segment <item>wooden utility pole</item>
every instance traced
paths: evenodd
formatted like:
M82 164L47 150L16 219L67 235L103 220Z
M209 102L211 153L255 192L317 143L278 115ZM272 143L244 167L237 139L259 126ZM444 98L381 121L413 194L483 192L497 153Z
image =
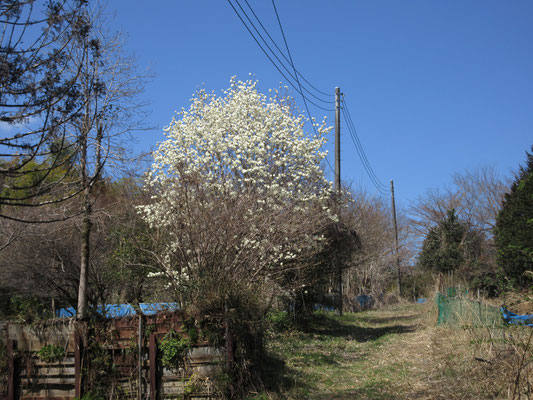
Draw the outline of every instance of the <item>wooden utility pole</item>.
M335 172L335 190L339 206L338 208L338 216L340 221L340 211L341 189L340 169L341 165L340 160L340 88L336 86L335 91ZM337 312L339 316L343 314L343 287L342 266L336 254L335 261L337 265L338 279L338 308Z
M335 190L338 196L341 192L340 167L341 169L340 160L340 88L336 86L335 91L335 172Z
M395 238L395 251L396 255L397 273L397 279L398 293L400 297L402 293L401 281L400 258L399 253L398 236L397 223L395 205L394 187L393 180L390 181L391 187L391 193L392 209L394 226Z

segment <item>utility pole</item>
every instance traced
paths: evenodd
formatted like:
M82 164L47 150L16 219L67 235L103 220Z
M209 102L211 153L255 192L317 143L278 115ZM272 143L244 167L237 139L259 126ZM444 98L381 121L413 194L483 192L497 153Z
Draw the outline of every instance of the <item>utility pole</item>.
M398 293L400 297L402 293L401 280L400 260L399 253L398 236L397 223L395 205L394 187L393 180L390 181L391 187L391 193L392 209L394 226L395 238L395 250L396 254L397 272L397 279Z
M340 167L341 167L340 160L340 88L336 86L335 91L335 172L335 190L339 207L338 208L338 216L340 221L340 210L341 190ZM336 254L335 261L337 265L338 273L338 308L337 312L339 316L343 314L343 285L342 266Z
M335 172L335 189L336 193L340 196L341 190L340 167L341 169L340 160L340 88L336 86L335 91Z

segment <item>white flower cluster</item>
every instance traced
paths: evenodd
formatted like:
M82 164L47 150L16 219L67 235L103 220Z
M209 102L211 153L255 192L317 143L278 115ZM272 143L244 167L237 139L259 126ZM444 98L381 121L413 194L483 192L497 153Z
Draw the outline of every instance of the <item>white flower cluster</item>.
M191 219L190 206L202 207L206 210L214 209L220 205L205 201L198 196L199 192L209 192L212 199L236 201L244 195L252 195L253 201L240 223L250 225L249 236L240 237L239 248L258 251L268 245L272 249L263 252L263 257L274 248L278 250L268 261L282 261L296 258L296 250L282 242L273 247L271 242L264 237L273 237L274 226L266 233L253 224L258 213L278 213L290 204L292 210L304 210L308 207L318 207L334 218L327 205L331 195L331 183L326 180L320 165L327 153L321 150L325 142L324 134L328 131L324 121L317 127L318 137L309 137L303 130L305 119L304 115L294 115L289 103L274 93L267 97L257 91L255 81L237 81L234 77L229 88L221 97L201 91L192 99L189 110L182 110L165 130L167 139L159 145L153 156L154 160L146 182L155 194L153 203L139 207L144 218L152 227L177 227L187 229L195 224ZM176 242L168 246L173 252L194 253L196 261L199 257L194 244L184 242L178 233L168 238ZM166 263L168 268L177 268Z

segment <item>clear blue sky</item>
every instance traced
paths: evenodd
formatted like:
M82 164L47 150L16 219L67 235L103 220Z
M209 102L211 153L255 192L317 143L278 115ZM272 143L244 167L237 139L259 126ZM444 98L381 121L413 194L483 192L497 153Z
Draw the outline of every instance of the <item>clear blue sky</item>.
M429 188L442 187L450 182L452 173L491 163L503 174L508 174L525 160L525 153L533 143L533 0L401 0L376 1L332 0L277 0L276 4L296 67L316 87L331 94L338 85L345 95L363 146L377 176L386 185L394 178L399 206L406 206ZM251 72L265 91L287 83L264 55L225 0L199 0L187 1L161 0L151 3L138 0L113 0L108 3L108 10L115 13L111 28L121 29L129 35L128 49L135 53L139 69L148 67L158 75L148 84L144 95L152 111L150 123L161 128L169 123L175 111L187 106L192 94L201 87L218 92L228 87L231 75L245 80ZM342 179L376 192L365 172L348 135L342 139ZM281 48L283 43L271 0L247 0ZM161 129L142 133L139 150L147 150L163 139ZM311 113L319 119L326 114L333 125L334 115L311 106ZM330 162L333 166L333 134L328 145ZM301 98L293 89L299 107L304 108Z

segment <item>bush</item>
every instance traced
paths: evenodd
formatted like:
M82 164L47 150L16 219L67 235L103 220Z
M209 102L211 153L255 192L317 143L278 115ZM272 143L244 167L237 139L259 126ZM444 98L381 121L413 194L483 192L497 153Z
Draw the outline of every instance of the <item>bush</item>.
M161 351L161 359L164 366L177 369L180 365L184 365L185 357L192 344L190 339L182 336L174 330L170 330L163 338L160 343L159 347Z
M43 361L47 363L52 363L57 362L61 360L66 356L66 352L64 348L60 346L53 345L53 344L43 346L38 353L38 357Z
M281 311L270 311L267 315L267 319L269 324L269 328L274 332L284 332L290 330L294 328L294 324L288 312L280 310Z

